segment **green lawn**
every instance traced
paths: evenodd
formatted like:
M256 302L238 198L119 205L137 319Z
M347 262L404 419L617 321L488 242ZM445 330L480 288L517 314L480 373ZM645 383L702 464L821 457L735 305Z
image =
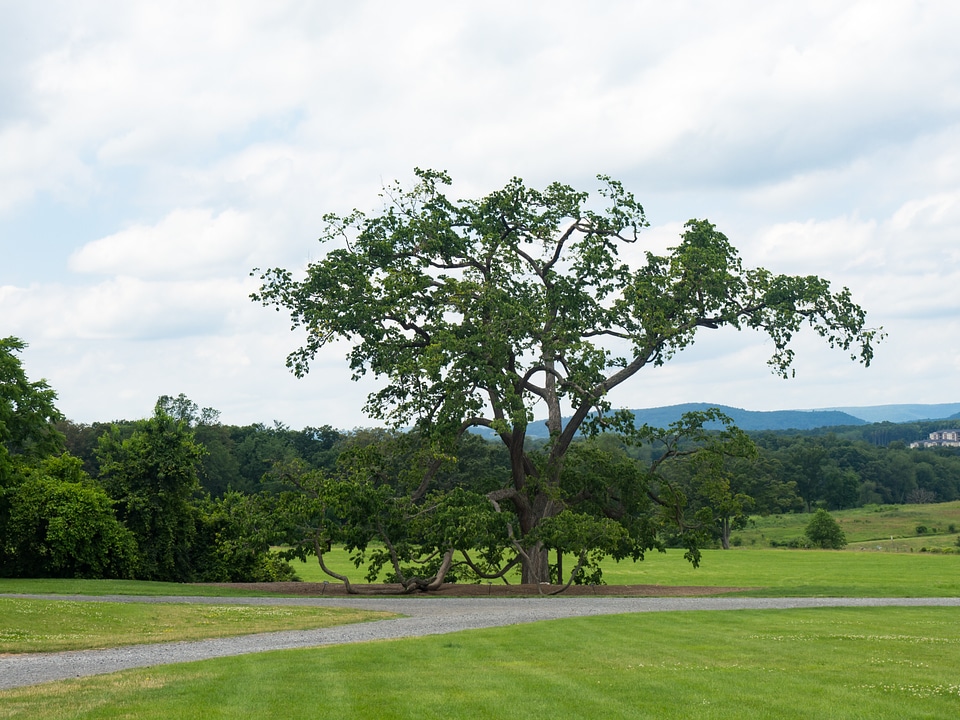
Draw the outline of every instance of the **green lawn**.
M43 652L110 647L133 644L188 640L286 630L313 629L348 623L393 617L389 614L337 608L328 608L158 603L112 603L0 598L0 653Z
M417 717L501 717L538 718L595 717L668 718L935 718L960 716L960 608L874 608L645 614L577 619L407 640L318 649L279 652L139 670L0 692L0 717L44 718ZM679 551L652 554L642 563L607 564L608 583L755 587L749 595L902 596L960 596L960 554L748 549L706 551L700 569L691 568ZM23 635L70 636L105 634L107 644L179 637L182 629L212 623L209 613L232 634L248 631L236 610L222 611L202 606L193 620L123 619L116 615L167 607L0 599L0 634L15 626ZM221 592L202 586L92 581L2 581L0 592L193 594ZM15 604L34 614L32 631ZM345 552L330 559L352 569ZM124 639L118 627L126 622L134 640ZM19 650L10 643L1 652Z
M177 583L121 580L93 580L45 578L39 579L0 578L0 594L48 594L114 595L178 596L235 597L249 597L263 595L259 592L201 585Z
M0 718L205 718L267 717L298 718L745 718L946 718L960 715L960 608L876 608L643 614L573 619L415 639L261 654L138 670L0 692Z

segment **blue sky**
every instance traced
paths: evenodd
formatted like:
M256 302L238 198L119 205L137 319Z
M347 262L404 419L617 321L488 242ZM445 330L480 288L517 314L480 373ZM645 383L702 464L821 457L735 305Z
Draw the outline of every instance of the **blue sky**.
M461 198L486 193L516 175L537 186L556 180L593 190L598 172L618 178L642 200L651 224L645 248L669 247L689 217L709 217L739 248L746 263L788 273L821 275L847 287L890 336L866 370L808 336L799 338L795 380L779 381L765 367L770 348L760 336L732 331L708 334L665 367L639 374L613 401L634 408L703 400L755 410L960 401L960 45L960 6L947 2L648 2L326 3L304 2L0 2L0 335L17 335L30 344L23 358L29 375L49 380L67 417L83 422L147 416L158 395L183 393L231 423L269 422L349 428L372 424L360 410L375 381L351 383L343 346L329 348L304 381L290 376L283 359L299 342L283 317L250 303L252 267L301 267L324 252L316 242L325 211L376 210L378 190L390 180L409 181L415 166L447 169Z

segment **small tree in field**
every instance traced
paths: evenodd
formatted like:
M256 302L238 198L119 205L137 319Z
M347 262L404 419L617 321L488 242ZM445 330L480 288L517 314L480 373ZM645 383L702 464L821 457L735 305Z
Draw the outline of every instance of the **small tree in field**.
M644 261L630 266L619 253L637 241L646 223L643 208L619 182L601 176L600 201L559 182L537 191L518 179L480 199L452 200L443 193L452 180L443 172L417 170L418 183L411 191L394 184L385 191L386 205L379 214L328 215L321 239L332 248L299 279L282 267L264 272L254 300L289 311L294 327L306 330L305 344L288 357L287 365L302 377L321 348L341 338L353 343L348 362L357 377L369 372L383 380L383 388L369 397L366 412L397 427L412 426L436 450L409 491L403 516L417 522L443 499L430 491L440 461L449 455L457 437L474 426L493 430L509 451L511 468L501 487L479 499L501 518L502 542L488 555L492 560L520 564L524 583L550 582L549 550L582 554L596 537L599 548L617 557L642 558L644 551L658 546L658 532L667 521L684 532L686 497L658 471L704 442L723 453L703 429L706 416L688 418L659 436L650 429L635 430L632 416L610 416L612 392L642 370L659 366L693 343L698 332L726 327L758 330L771 338L773 370L787 378L793 358L790 341L803 324L865 364L870 362L878 332L865 327L865 314L846 289L834 293L822 278L778 275L762 268L745 268L730 241L707 220L690 220L676 246L663 255L646 252ZM592 429L619 429L636 441L657 442L663 451L631 488L589 486L573 492L564 487L564 466L577 433ZM547 417L548 445L531 450L526 430L537 414ZM624 507L623 497L648 501L652 517L644 521ZM451 545L424 549L425 558L450 553ZM686 535L692 561L698 558L695 536Z
M825 510L821 508L815 512L805 530L805 535L815 547L826 549L842 549L846 544L845 535L836 520Z

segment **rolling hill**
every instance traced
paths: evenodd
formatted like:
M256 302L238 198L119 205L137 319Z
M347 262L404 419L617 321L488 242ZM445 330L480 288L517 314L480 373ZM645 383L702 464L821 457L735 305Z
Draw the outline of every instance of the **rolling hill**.
M878 422L909 422L917 420L960 419L960 403L887 405L804 410L754 411L717 404L703 403L687 403L669 406L632 410L638 425L646 423L652 426L664 427L679 419L683 413L715 407L732 418L736 425L745 431L782 430L809 430L825 427L865 425ZM548 438L545 421L536 421L528 427L527 436L533 438ZM489 437L493 435L492 431L480 428L477 433Z

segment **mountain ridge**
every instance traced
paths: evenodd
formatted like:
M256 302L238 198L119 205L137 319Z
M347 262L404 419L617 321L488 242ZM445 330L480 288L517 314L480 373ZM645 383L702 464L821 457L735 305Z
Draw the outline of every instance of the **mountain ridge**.
M811 430L824 427L845 426L858 426L881 422L907 422L923 420L960 419L960 403L924 404L893 404L873 406L854 406L801 410L754 411L720 404L702 403L683 403L675 405L629 410L634 413L637 425L646 424L657 427L664 427L678 420L683 413L716 408L730 417L739 428L746 431L783 430ZM527 436L533 438L545 438L549 436L545 421L539 420L530 424L527 429ZM483 436L493 436L494 432L484 428L477 431ZM706 427L721 427L716 422Z

